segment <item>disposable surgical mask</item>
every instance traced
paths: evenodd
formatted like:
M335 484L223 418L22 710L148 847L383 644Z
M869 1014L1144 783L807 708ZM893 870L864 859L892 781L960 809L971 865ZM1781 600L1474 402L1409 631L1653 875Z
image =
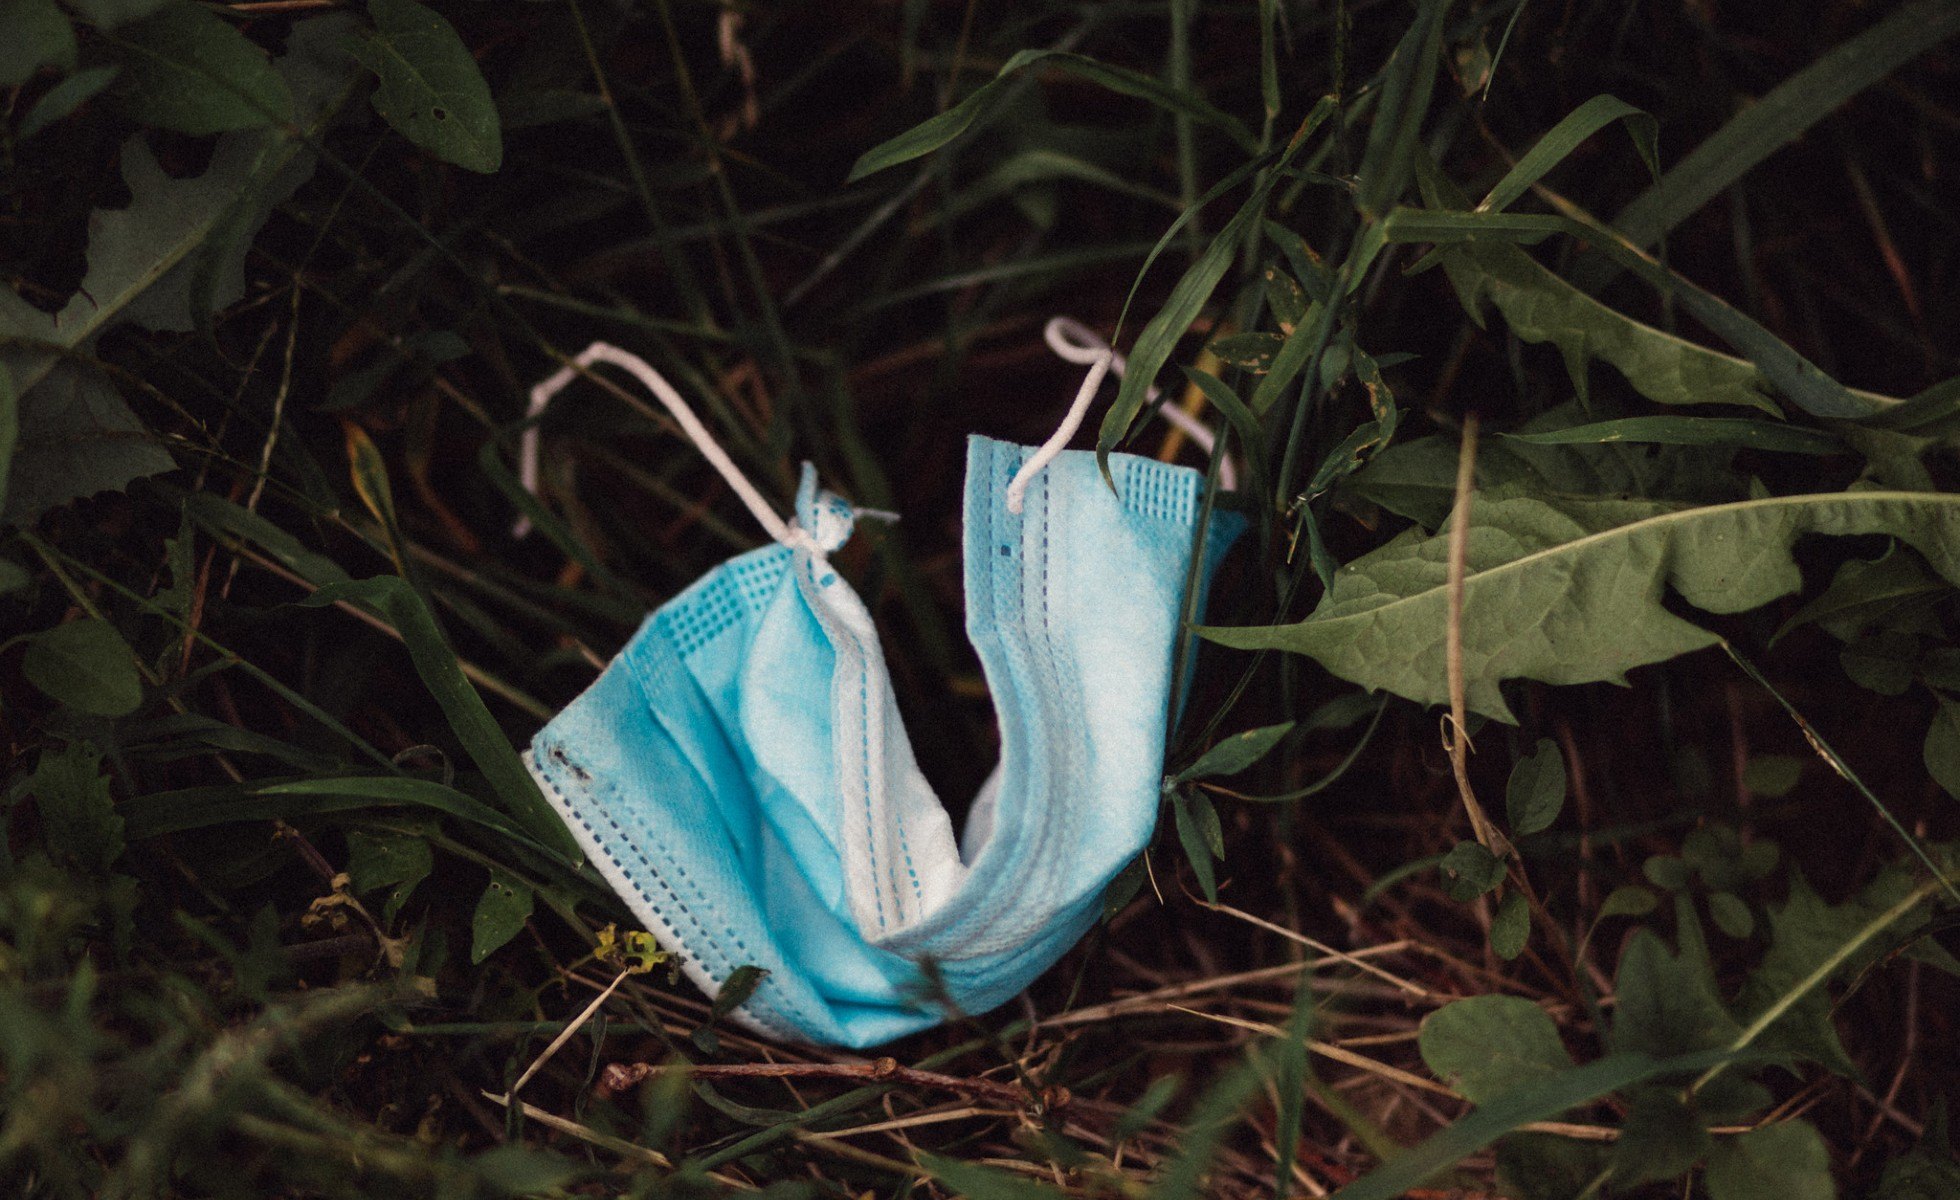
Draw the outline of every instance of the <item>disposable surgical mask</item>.
M804 467L791 519L780 517L720 448L677 391L640 358L598 343L534 390L534 409L594 363L623 367L660 401L769 534L769 544L728 560L653 613L595 682L535 736L526 762L605 880L710 997L744 964L768 972L732 1016L755 1031L792 1041L864 1048L1007 1002L1060 957L1096 919L1105 887L1147 845L1158 809L1177 638L1201 522L1203 479L1194 469L1113 453L1106 482L1093 453L1064 450L1116 356L1079 325L1052 323L1049 343L1091 368L1062 428L1039 450L976 436L968 442L964 506L965 624L995 702L1002 753L958 832L915 761L870 612L831 562L860 515ZM1205 535L1199 587L1240 528L1239 517L1221 512Z

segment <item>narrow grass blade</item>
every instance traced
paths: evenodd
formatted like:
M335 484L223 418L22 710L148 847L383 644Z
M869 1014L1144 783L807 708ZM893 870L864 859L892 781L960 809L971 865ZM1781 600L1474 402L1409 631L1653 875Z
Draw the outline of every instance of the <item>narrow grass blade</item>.
M1626 443L1729 446L1777 452L1816 455L1847 454L1850 449L1829 434L1803 427L1741 418L1717 418L1653 416L1610 420L1541 433L1500 435L1511 440L1540 445Z
M1599 95L1580 106L1550 130L1530 149L1478 205L1478 211L1501 212L1587 139L1614 121L1624 121L1637 150L1656 177L1660 175L1657 146L1658 124L1650 114L1611 95Z
M538 841L574 862L581 857L569 831L544 799L528 771L465 675L422 597L408 583L395 575L325 585L299 604L313 608L346 600L370 606L388 620L401 635L417 672L443 710L455 734L521 828Z
M1960 30L1960 7L1947 0L1916 0L1818 59L1743 109L1616 215L1612 224L1636 246L1647 248L1762 161L1857 94ZM1594 290L1615 272L1600 270L1581 280L1582 285Z

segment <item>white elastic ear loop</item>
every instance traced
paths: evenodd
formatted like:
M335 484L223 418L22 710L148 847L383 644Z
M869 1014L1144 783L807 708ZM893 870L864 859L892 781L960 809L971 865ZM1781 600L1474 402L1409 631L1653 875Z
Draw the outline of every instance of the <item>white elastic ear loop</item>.
M528 414L534 423L523 432L520 448L520 484L535 495L537 483L538 431L534 421L554 395L578 377L579 369L597 362L611 363L627 371L657 398L703 456L726 481L766 532L780 544L803 548L820 557L824 552L807 532L781 518L735 464L675 388L652 366L636 355L607 343L595 341L569 363L532 389ZM530 530L529 519L521 519L513 529L513 536L521 537Z
M1079 428L1105 372L1112 369L1120 379L1127 373L1127 360L1085 324L1071 318L1058 316L1045 323L1044 339L1052 351L1067 361L1093 367L1090 375L1058 429L1023 466L1008 487L1008 510L1019 513L1026 488L1034 476L1052 462ZM1161 391L1153 385L1147 390L1146 399L1166 421L1180 429L1208 454L1215 452L1216 436L1211 428L1173 404L1156 405ZM1225 490L1236 490L1236 471L1229 457L1219 462L1219 482Z

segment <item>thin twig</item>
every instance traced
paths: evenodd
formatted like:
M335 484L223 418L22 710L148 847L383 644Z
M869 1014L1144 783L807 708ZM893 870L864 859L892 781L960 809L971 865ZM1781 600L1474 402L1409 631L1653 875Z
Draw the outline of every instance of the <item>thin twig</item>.
M1473 492L1478 423L1474 413L1465 416L1448 545L1448 611L1446 635L1446 654L1450 708L1449 758L1462 801L1477 841L1498 858L1508 858L1512 851L1507 839L1492 824L1473 791L1466 764L1470 745L1466 730L1467 704L1462 632L1468 540Z

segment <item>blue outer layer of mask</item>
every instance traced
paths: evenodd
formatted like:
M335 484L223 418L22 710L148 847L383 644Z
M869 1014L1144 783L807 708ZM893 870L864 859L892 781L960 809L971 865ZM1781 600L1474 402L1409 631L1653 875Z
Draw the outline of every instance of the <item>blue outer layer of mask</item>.
M1194 471L1128 455L1110 455L1113 494L1090 452L1066 452L1032 480L1021 513L1009 512L1006 487L1031 450L978 437L970 439L965 507L966 623L996 703L1003 752L960 837L914 761L868 612L826 559L851 534L852 510L805 474L796 521L815 546L772 545L731 559L653 614L595 683L537 735L528 760L545 791L608 881L711 996L738 966L753 964L769 973L734 1015L754 1029L788 1040L866 1048L1007 1001L1061 956L1096 918L1105 886L1148 842L1159 802L1175 640L1194 545L1203 481ZM1203 581L1238 531L1239 518L1221 513L1209 534Z

